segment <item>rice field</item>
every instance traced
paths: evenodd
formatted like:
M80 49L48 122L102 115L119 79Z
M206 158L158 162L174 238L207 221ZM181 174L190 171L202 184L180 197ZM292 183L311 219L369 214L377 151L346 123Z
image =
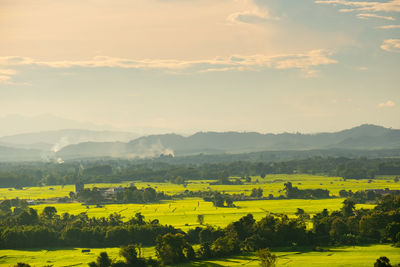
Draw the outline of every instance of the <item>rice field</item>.
M211 202L206 202L199 198L187 198L177 200L148 204L112 204L101 206L92 205L88 206L77 203L66 203L42 204L31 206L40 212L47 206L55 206L59 214L67 212L71 214L78 214L84 212L90 217L106 217L110 214L117 213L127 220L139 212L148 220L159 219L161 224L168 224L186 231L199 225L197 221L197 215L204 214L204 223L222 227L250 213L258 220L268 213L285 214L294 218L297 208L301 208L311 215L321 211L325 208L331 211L340 209L344 199L338 198L315 200L302 200L296 199L244 201L234 202L235 207L225 208L214 207ZM395 183L392 177L381 177L372 181L364 180L343 180L343 178L295 174L297 175L268 175L263 179L259 177L252 177L252 183L241 185L210 185L210 180L194 181L189 181L186 186L167 183L157 183L135 182L135 186L139 188L151 187L169 194L181 193L186 190L196 191L203 190L216 190L231 194L249 194L253 188L262 188L266 197L270 194L277 196L281 195L284 184L288 181L301 189L308 188L320 188L330 190L331 194L336 195L343 189L355 191L369 189L378 189L383 188L400 189L400 183ZM377 245L362 247L335 247L326 252L302 251L285 251L284 249L273 251L278 257L278 266L310 266L310 262L315 266L372 266L376 258L384 255L390 258L393 263L400 263L400 249L385 245ZM19 262L28 262L34 266L52 265L57 266L87 266L88 262L93 261L101 251L107 251L112 258L118 259L119 248L91 249L91 253L82 253L80 248L59 248L55 249L23 250L0 250L0 266L11 266ZM20 190L4 188L0 190L0 199L9 199L17 197L21 199L45 199L68 196L70 191L74 191L74 185L58 186L32 187ZM254 254L241 256L202 262L197 262L182 266L260 266ZM129 186L130 182L118 184L85 184L86 188ZM145 257L154 256L154 248L143 248ZM373 208L375 205L357 205L357 208Z
M13 250L0 250L0 266L12 266L20 262L24 262L36 267L40 266L51 265L55 267L62 266L88 266L88 263L96 260L100 252L106 251L110 258L118 260L119 259L123 259L119 257L119 248L100 248L90 249L90 252L86 253L82 253L82 249L88 249L86 248L58 248L52 249L35 249ZM142 248L143 255L146 257L154 257L154 247Z
M377 258L384 256L389 257L391 264L400 263L400 248L393 247L389 245L375 245L371 246L330 247L327 252L316 252L308 250L300 251L286 251L283 249L272 250L273 253L277 255L277 266L309 267L308 266L324 267L328 266L333 267L339 267L348 266L361 267L365 266L372 267ZM254 254L249 254L240 256L209 261L178 265L181 267L187 267L191 266L204 267L233 266L243 266L254 267L259 266L259 262Z
M381 256L387 256L391 261L391 263L400 263L400 248L393 247L389 245L375 245L369 246L334 247L328 248L326 252L315 252L307 249L296 251L288 250L284 248L272 250L278 257L277 266L292 266L296 267L317 266L330 266L334 267L349 266L372 266L376 259ZM38 266L53 265L54 267L69 266L87 266L88 263L95 260L101 251L106 251L110 257L117 260L120 259L119 255L119 248L111 248L93 249L88 253L82 253L82 248L59 248L57 249L21 250L0 250L0 266L11 266L19 262L28 262L33 266ZM202 267L235 266L243 266L254 267L259 266L259 262L254 253L228 258L188 263L176 266L185 267L193 266ZM146 257L154 257L154 247L143 248L143 255Z
M32 206L40 212L47 206L54 206L59 214L68 212L75 215L84 212L90 217L106 217L110 214L117 213L124 217L124 220L127 220L139 212L148 220L159 219L161 224L168 224L184 230L198 226L197 217L198 214L203 214L205 218L205 223L222 227L250 213L257 219L259 219L266 216L267 212L278 214L286 214L293 217L298 207L301 208L311 215L321 211L326 208L330 211L341 209L343 199L339 198L318 200L300 200L296 199L286 200L269 200L247 201L233 202L237 206L229 209L228 207L220 208L214 207L211 202L206 202L199 198L187 198L180 200L170 201L154 204L113 204L97 207L94 205L87 206L79 203L63 204L45 204ZM375 205L362 204L364 205L357 205L357 208L373 208Z
M394 183L394 177L389 176L381 177L371 180L348 180L344 181L339 177L332 177L313 175L295 174L291 175L278 174L268 175L264 178L255 176L251 177L253 182L240 185L210 185L211 180L196 180L188 181L187 186L173 184L171 183L156 183L129 181L117 184L104 183L98 184L85 184L86 189L96 187L101 188L125 186L129 186L131 182L139 188L153 187L158 191L162 191L169 195L174 194L181 193L186 190L194 191L215 190L221 191L232 194L238 194L242 193L249 195L252 189L260 187L264 192L264 196L271 194L276 197L283 194L284 183L289 181L301 189L309 188L313 189L317 188L328 189L332 195L337 196L339 191L343 189L355 191L369 189L382 189L386 188L395 189L400 189L400 183ZM10 188L0 188L0 199L8 199L17 197L21 199L44 199L68 196L70 192L74 192L75 189L73 185L66 185L64 186L26 187L21 190Z

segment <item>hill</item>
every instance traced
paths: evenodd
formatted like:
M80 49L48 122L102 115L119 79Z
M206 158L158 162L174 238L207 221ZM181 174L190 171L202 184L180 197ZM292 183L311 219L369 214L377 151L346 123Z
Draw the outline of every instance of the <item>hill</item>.
M181 156L204 154L244 153L266 151L294 151L343 149L348 150L390 150L400 148L400 130L395 130L374 125L362 125L354 128L332 133L304 134L297 133L267 134L262 134L254 132L200 132L187 137L175 134L153 135L141 137L126 143L119 142L99 143L94 142L79 144L70 147L68 146L60 150L56 155L65 158L111 156L114 157L157 157L162 154L169 154Z
M126 142L138 137L138 134L124 132L110 131L99 131L76 129L63 129L65 130L49 131L37 132L20 134L8 136L0 137L0 145L17 148L32 149L36 149L46 151L51 151L56 152L63 147L73 144L88 142Z

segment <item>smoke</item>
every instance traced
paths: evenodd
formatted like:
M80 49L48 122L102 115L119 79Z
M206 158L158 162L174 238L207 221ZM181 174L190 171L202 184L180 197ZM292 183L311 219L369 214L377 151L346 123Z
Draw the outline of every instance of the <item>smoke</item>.
M169 148L164 147L159 139L153 142L145 139L142 139L136 144L133 150L129 155L130 157L143 158L159 157L161 155L170 155L174 157L175 155L173 150Z
M61 158L57 158L57 163L59 164L63 164L64 162L65 161Z
M55 153L62 149L64 147L68 146L70 143L67 136L62 136L64 137L61 137L59 141L55 144L53 146L51 150Z
M164 155L175 157L174 151L171 149L167 148L161 153Z

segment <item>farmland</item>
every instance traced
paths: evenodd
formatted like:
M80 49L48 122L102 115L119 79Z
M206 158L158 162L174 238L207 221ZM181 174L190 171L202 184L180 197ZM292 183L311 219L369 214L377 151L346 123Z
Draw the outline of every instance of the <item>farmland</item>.
M186 232L200 225L197 219L199 214L204 215L204 223L218 227L224 227L250 213L258 220L269 214L285 214L292 218L296 218L295 213L299 207L312 216L326 208L330 212L341 209L344 198L335 197L327 199L284 199L241 201L234 202L234 207L215 207L211 202L207 202L200 198L187 198L161 201L156 203L140 204L122 204L86 205L79 203L61 203L51 202L32 206L41 214L46 206L52 206L56 208L57 214L68 213L74 215L85 213L90 217L106 217L114 213L120 214L125 222L137 213L144 215L147 222L158 218L160 224L171 225ZM293 174L295 175L268 175L264 178L257 176L251 177L251 181L241 185L210 185L211 180L197 180L187 181L186 186L168 183L134 182L135 186L139 188L151 187L170 195L181 193L186 190L197 191L215 190L231 194L238 194L243 193L248 196L253 188L262 188L264 196L271 194L275 197L283 194L283 184L289 181L301 189L309 188L314 189L319 188L328 189L332 195L337 196L339 191L343 189L355 191L369 189L400 189L400 183L395 183L392 176L386 176L371 180L344 180L338 177L333 177ZM278 256L278 266L306 266L312 260L315 266L322 266L328 264L332 266L370 266L375 259L383 255L387 256L394 262L400 262L400 249L385 245L374 245L376 246L332 247L327 252L316 252L309 249L294 251L286 248L274 249L274 253ZM80 248L66 248L54 249L45 248L26 250L0 250L0 266L9 266L21 261L30 263L35 266L50 264L54 266L84 266L89 262L94 260L101 251L106 251L111 258L119 259L118 248L91 249L91 253L82 253ZM70 192L75 190L73 185L59 186L27 187L19 190L10 188L0 189L0 194L3 199L15 198L41 200L68 196ZM258 261L256 255L251 253L240 256L197 262L185 266L258 266ZM130 182L114 184L101 183L84 185L86 188L128 187ZM143 249L145 257L154 256L154 247L147 247ZM371 204L357 204L356 208L372 209L375 205ZM307 221L307 228L312 229L312 223Z
M55 207L59 214L67 212L74 215L84 212L90 217L106 217L110 214L117 213L124 217L125 221L139 211L147 220L159 219L160 223L173 225L184 230L197 226L197 215L202 213L205 217L205 223L221 227L249 213L253 214L256 219L265 216L266 212L287 214L292 217L298 208L302 208L311 215L325 208L331 211L340 209L344 199L340 198L313 200L290 199L280 200L263 200L234 202L235 207L216 208L210 202L206 202L199 198L188 198L171 201L162 201L158 203L146 204L111 204L98 207L94 205L83 205L79 203L56 203L35 205L34 208L41 212L43 208L50 205ZM344 180L338 177L331 177L294 174L296 175L267 175L264 179L260 177L252 177L252 181L243 185L210 185L211 180L189 181L186 186L166 183L134 182L138 188L152 187L169 195L180 193L186 190L197 191L216 190L231 194L238 194L242 193L249 195L253 188L262 188L265 196L271 194L276 197L282 194L283 184L288 181L300 188L321 188L328 189L332 194L337 196L339 191L343 189L355 191L359 190L387 188L400 189L400 183L393 182L393 177L384 177L372 180ZM44 199L68 196L69 192L74 191L74 185L50 186L24 188L21 190L0 188L0 196L4 199L16 198L25 199ZM98 188L129 186L130 182L116 184L109 184L105 183L84 185L87 188L100 187ZM357 208L372 208L374 205L357 205Z
M378 257L385 255L390 259L392 263L396 263L400 262L400 248L397 248L386 245L375 245L371 246L334 247L333 247L324 252L317 252L306 250L291 251L282 249L277 249L272 251L277 255L277 266L294 266L298 267L307 266L312 262L312 266L332 266L336 267L343 266L373 266L373 264ZM254 267L259 266L259 262L253 254L248 254L246 255L240 256L192 264L180 265L182 267L196 266L200 267L219 266L248 266Z
M78 203L66 204L52 204L57 210L59 214L67 212L71 214L78 214L85 211L89 217L106 217L110 214L117 213L123 216L125 221L139 212L146 217L145 218L150 220L159 219L161 224L168 224L184 230L198 226L197 215L202 213L205 217L205 223L217 226L225 226L229 223L236 220L249 213L253 214L256 219L263 217L269 212L277 214L281 213L293 216L298 208L303 208L308 214L313 214L326 208L330 211L341 209L343 198L316 200L300 200L296 199L286 200L271 200L249 201L242 201L233 203L238 207L230 208L218 208L213 206L211 202L206 202L198 198L189 198L181 200L170 201L154 204L113 204L96 207L95 205L87 206ZM357 208L371 208L375 205L362 204L357 206ZM40 213L47 204L34 206Z
M385 255L394 263L400 262L400 248L396 248L389 245L374 245L371 246L333 247L328 248L327 252L315 252L308 249L298 250L290 250L283 248L274 249L273 251L278 257L277 266L308 266L312 260L314 266L372 266L373 262L380 256ZM118 252L120 248L111 248L93 249L88 253L81 253L82 248L62 248L58 249L22 250L4 250L0 251L0 266L9 266L21 261L30 263L35 266L52 265L55 267L62 266L87 266L87 264L95 259L100 252L106 251L112 259L119 259ZM177 265L183 267L196 266L200 267L235 266L245 266L254 267L259 266L259 262L253 253L233 257L179 265ZM146 257L154 256L154 248L150 247L143 249L143 255Z
M392 176L386 176L371 180L362 179L360 180L349 179L345 180L339 177L333 177L313 175L296 174L290 175L276 174L268 175L264 178L257 176L251 177L253 182L240 185L210 185L211 180L189 180L186 186L169 183L138 182L134 181L134 185L139 188L146 187L152 187L167 194L173 194L180 193L186 190L196 191L212 189L211 190L223 191L230 194L237 193L235 194L243 193L249 195L252 188L259 187L263 189L265 196L271 195L278 196L283 194L282 189L285 182L289 181L301 189L306 188L313 189L317 188L328 189L332 195L338 195L338 192L343 189L355 191L369 189L382 189L386 188L395 189L400 189L400 183L395 183ZM74 185L67 185L63 186L26 187L21 190L12 188L0 188L0 195L2 199L18 198L23 199L45 199L57 197L65 197L75 190ZM130 182L114 184L107 183L85 184L85 188L90 188L97 187L102 188L124 186L129 186Z

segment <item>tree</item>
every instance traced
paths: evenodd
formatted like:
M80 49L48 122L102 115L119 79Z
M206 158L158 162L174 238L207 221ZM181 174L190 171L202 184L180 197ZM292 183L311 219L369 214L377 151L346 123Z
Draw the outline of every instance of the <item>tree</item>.
M201 225L203 225L204 221L204 215L202 214L198 214L197 217L197 222Z
M111 260L106 252L101 252L99 256L98 257L96 262L90 262L88 265L91 267L110 267L112 262L112 260Z
M192 247L186 240L184 235L180 234L173 234L169 233L162 236L157 236L155 251L156 249L156 255L162 263L166 265L169 264L174 264L190 260L194 258L194 251Z
M260 198L263 196L263 189L260 188L256 189L258 188L253 188L252 190L251 197Z
M343 206L341 210L342 210L343 215L346 217L352 216L354 213L355 206L355 202L353 200L349 199L345 199L343 202Z
M257 256L259 257L260 261L260 266L265 267L272 267L276 266L276 263L277 257L274 253L273 255L268 248L266 248L257 251Z
M334 239L338 241L343 235L347 233L348 230L345 221L341 218L339 217L334 219L331 225L330 236Z
M11 206L12 208L11 201L9 200L3 200L0 204L0 211L6 215L12 214L11 213Z
M143 201L146 202L152 202L156 200L156 196L157 196L156 190L150 187L148 188L146 188L143 193Z
M390 261L387 257L383 256L379 258L378 258L374 264L374 267L391 267Z
M226 170L221 172L220 172L218 176L218 180L220 184L227 185L225 184L230 184L229 178L229 174Z
M339 191L339 196L342 198L348 197L349 195L347 191L343 189Z
M295 214L296 215L301 219L303 220L307 220L310 219L310 215L305 212L304 209L298 208L297 209L297 210Z
M101 252L98 258L97 257L97 262L99 267L107 267L111 266L111 262L112 262L107 253L105 252Z
M135 245L131 244L131 245L121 247L120 250L119 254L120 256L125 258L126 262L129 266L145 266L145 260L141 258L141 248Z
M57 212L56 208L52 206L49 206L45 207L41 215L48 219L52 219Z

